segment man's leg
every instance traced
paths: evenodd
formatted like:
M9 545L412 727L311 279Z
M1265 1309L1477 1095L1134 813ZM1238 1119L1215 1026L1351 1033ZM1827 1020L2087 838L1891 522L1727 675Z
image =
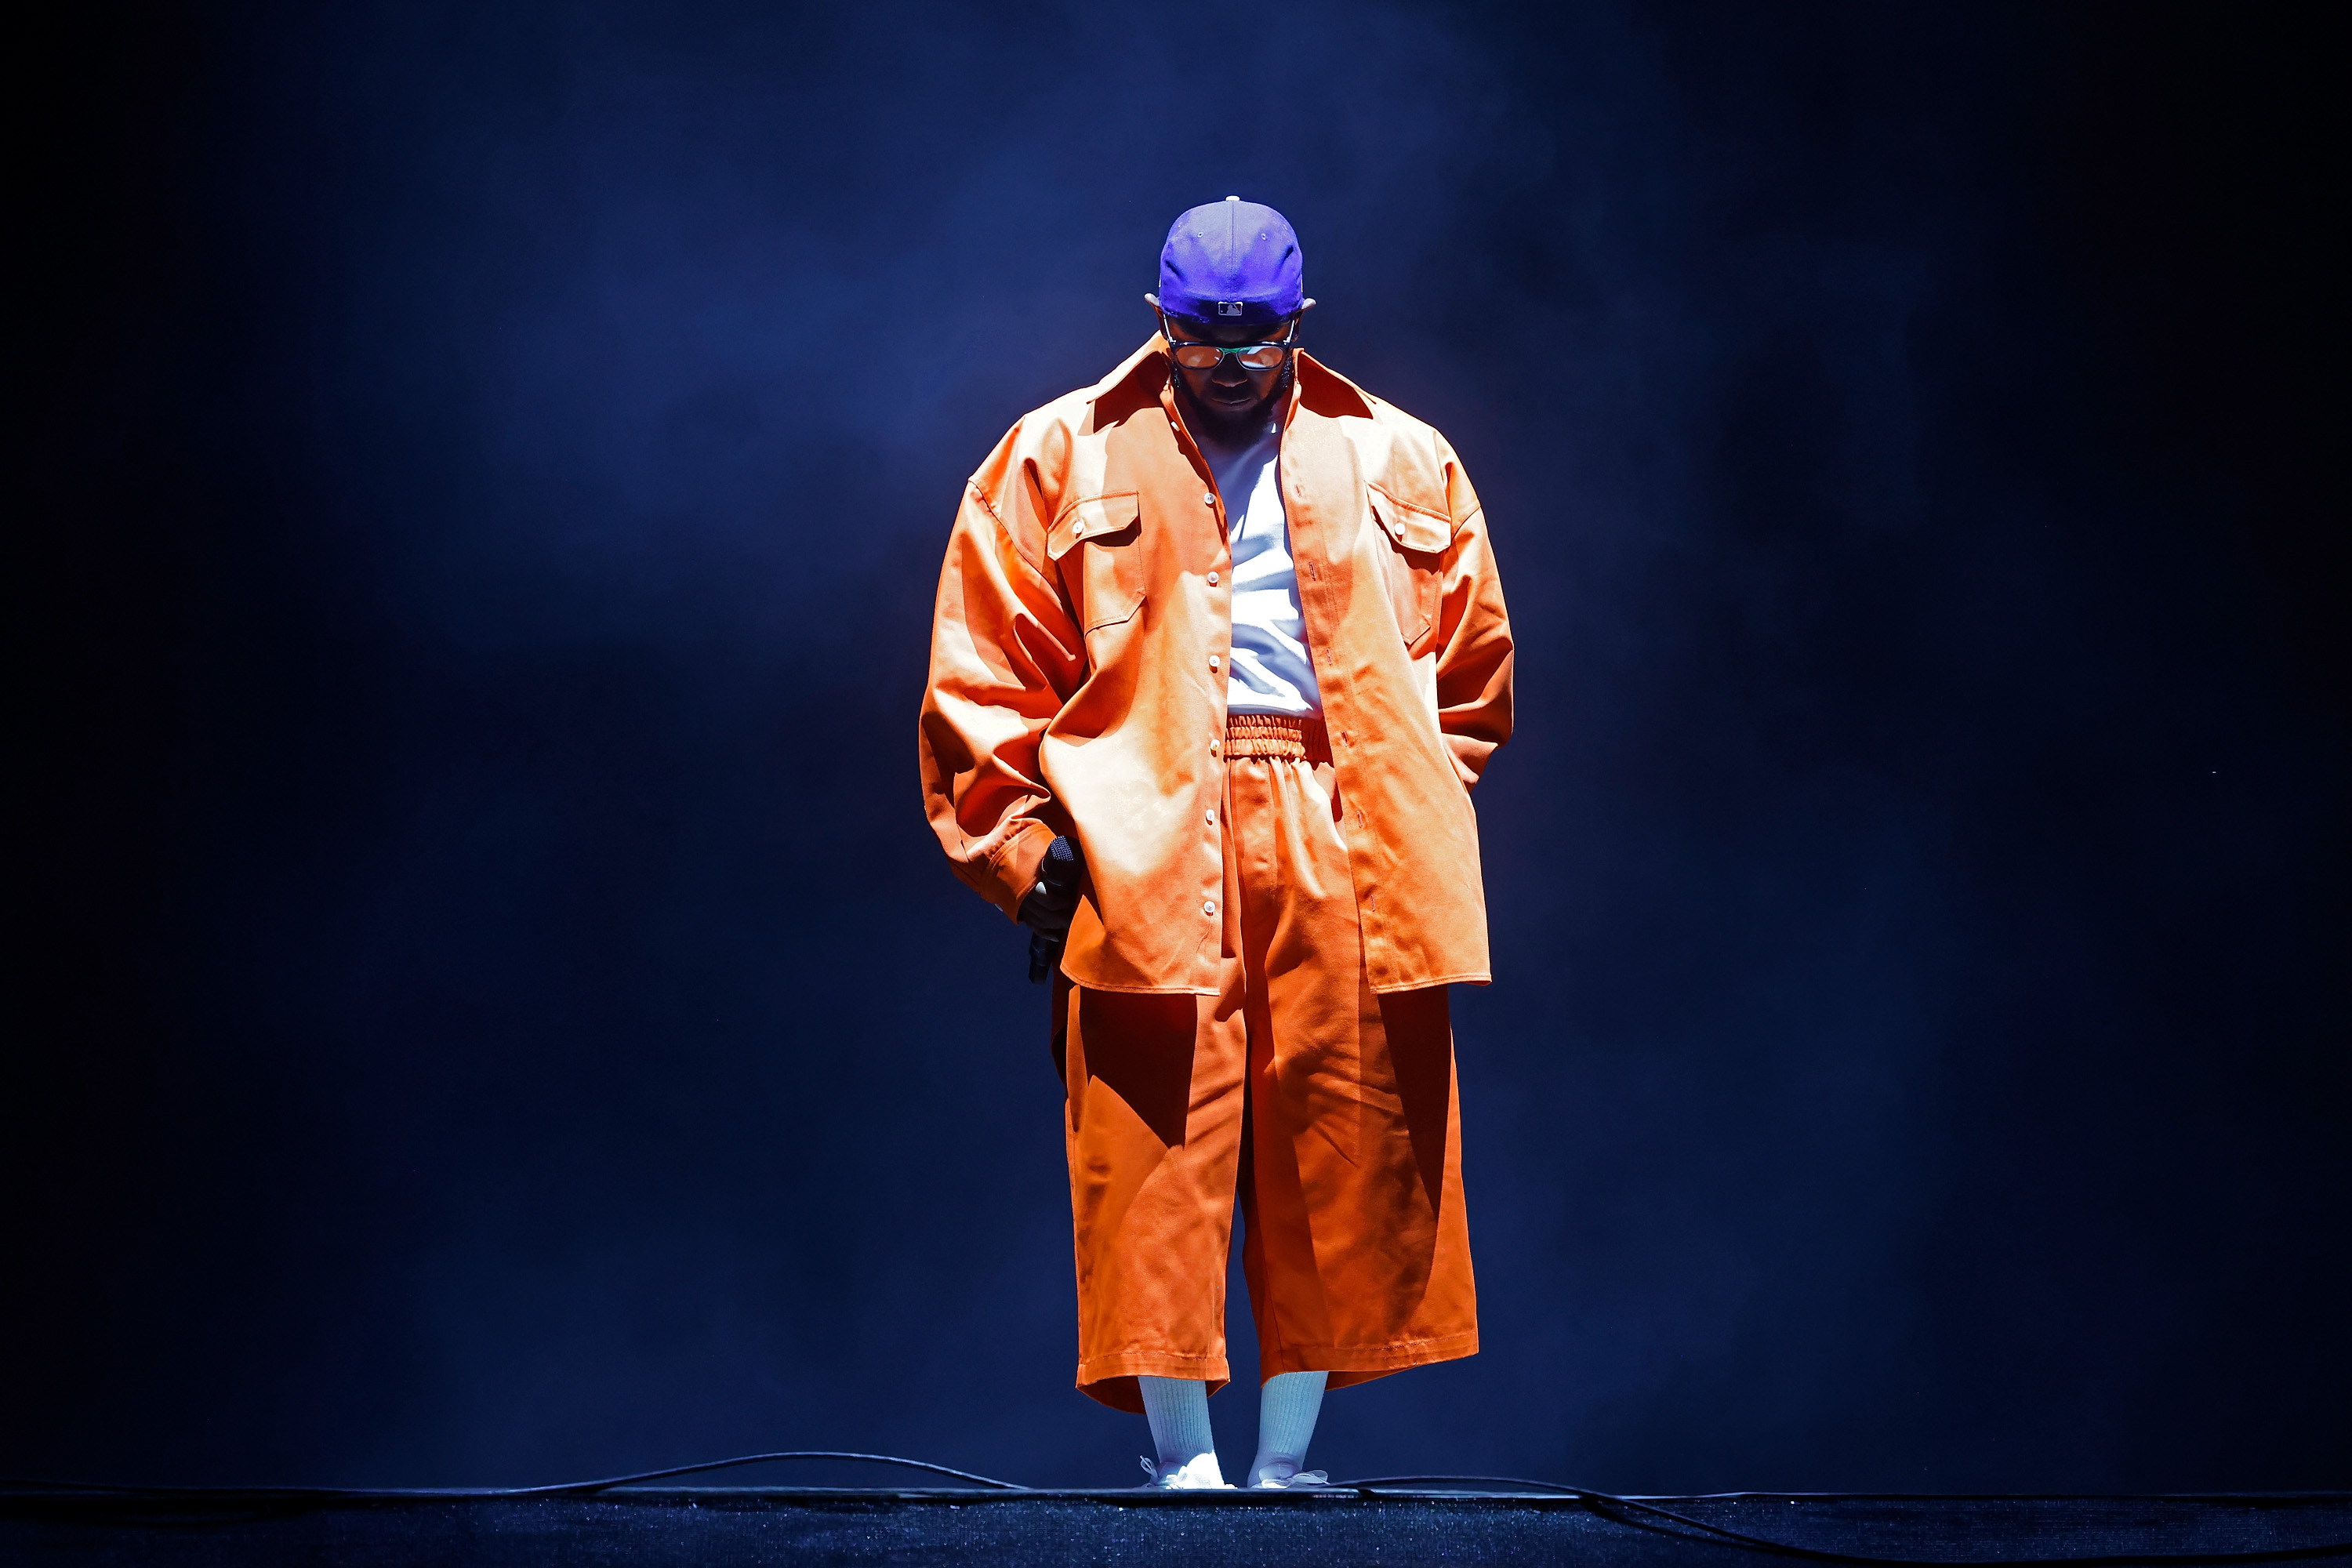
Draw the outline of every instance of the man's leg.
M1095 991L1059 985L1066 1100L1066 1131L1078 1291L1079 1388L1112 1407L1145 1414L1138 1376L1206 1383L1212 1391L1227 1381L1223 1291L1240 1141L1245 1048L1238 1021L1217 1020L1213 998Z
M1195 1380L1141 1375L1137 1380L1158 1457L1154 1478L1162 1485L1186 1489L1224 1487L1213 1446L1204 1383Z
M1320 1371L1279 1373L1265 1381L1262 1389L1257 1452L1245 1483L1253 1487L1283 1486L1302 1474L1322 1480L1320 1472L1304 1472L1304 1462L1318 1414L1328 1373Z
M1262 1381L1285 1373L1322 1372L1335 1389L1410 1367L1476 1352L1475 1300L1464 1208L1452 1043L1444 986L1376 995L1364 971L1359 912L1345 843L1345 801L1335 802L1328 765L1230 763L1231 826L1244 869L1244 954L1248 979L1249 1136L1243 1184L1244 1262L1260 1342Z

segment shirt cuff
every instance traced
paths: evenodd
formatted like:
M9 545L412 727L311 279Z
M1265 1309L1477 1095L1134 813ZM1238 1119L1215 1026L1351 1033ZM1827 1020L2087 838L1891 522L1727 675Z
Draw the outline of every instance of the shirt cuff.
M1053 829L1044 823L1034 823L1008 841L994 859L993 869L999 892L996 900L1010 919L1017 921L1020 904L1039 881L1039 869L1056 836Z

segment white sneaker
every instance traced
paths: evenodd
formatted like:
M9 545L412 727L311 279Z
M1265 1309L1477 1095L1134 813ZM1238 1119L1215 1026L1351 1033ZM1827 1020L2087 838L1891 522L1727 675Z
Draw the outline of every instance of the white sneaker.
M1204 1453L1194 1458L1181 1468L1164 1472L1148 1457L1140 1458L1140 1466L1150 1479L1145 1484L1146 1488L1160 1489L1237 1489L1223 1479L1214 1453Z
M1321 1488L1328 1485L1328 1472L1318 1470L1297 1471L1286 1478L1264 1477L1253 1483L1253 1489L1284 1489Z

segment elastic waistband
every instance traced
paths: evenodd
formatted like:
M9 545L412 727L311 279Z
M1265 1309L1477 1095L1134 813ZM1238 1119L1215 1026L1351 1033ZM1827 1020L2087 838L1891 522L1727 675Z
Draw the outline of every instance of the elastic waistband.
M1328 763L1332 760L1325 722L1319 715L1292 715L1230 712L1226 721L1224 747L1227 759L1263 758Z

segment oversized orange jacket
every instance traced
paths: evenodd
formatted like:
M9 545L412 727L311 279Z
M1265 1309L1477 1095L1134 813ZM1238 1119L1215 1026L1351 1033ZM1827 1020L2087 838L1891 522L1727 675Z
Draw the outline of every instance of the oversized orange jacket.
M1062 969L1077 985L1110 991L1215 994L1226 931L1219 824L1233 583L1225 508L1177 409L1164 341L1157 334L1108 377L1022 418L968 483L941 569L920 734L921 775L928 816L960 878L1013 916L1055 834L1071 833L1083 850L1088 883L1069 932ZM1513 638L1479 501L1444 437L1299 353L1277 463L1306 629L1324 709L1370 984L1382 992L1491 978L1472 785L1512 727Z

